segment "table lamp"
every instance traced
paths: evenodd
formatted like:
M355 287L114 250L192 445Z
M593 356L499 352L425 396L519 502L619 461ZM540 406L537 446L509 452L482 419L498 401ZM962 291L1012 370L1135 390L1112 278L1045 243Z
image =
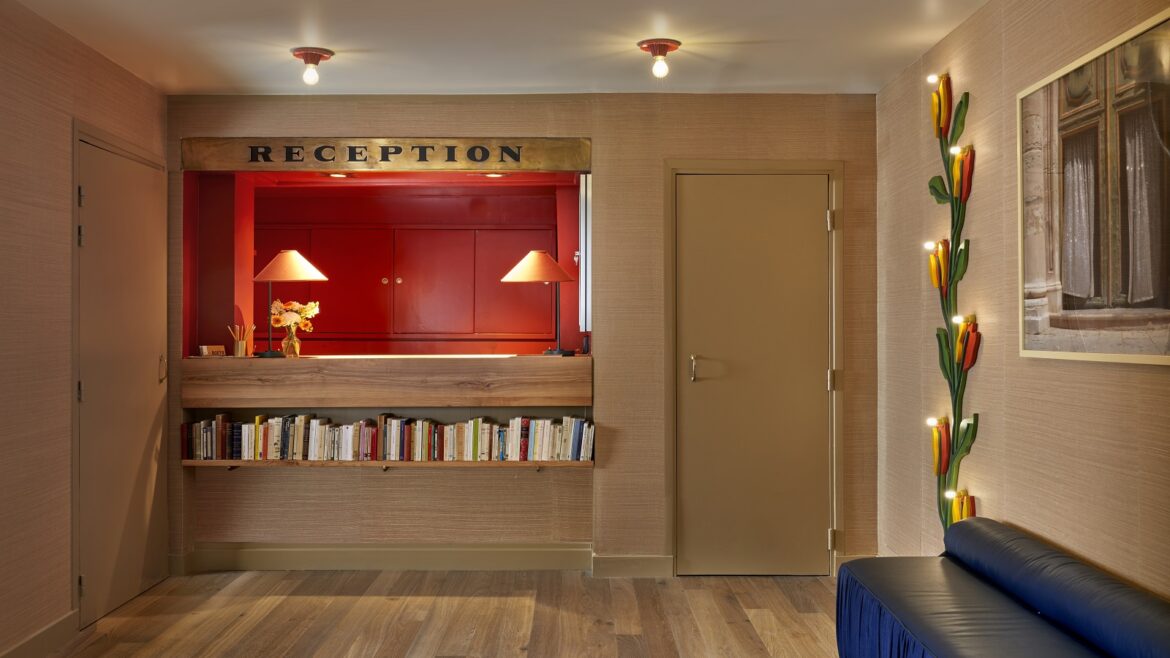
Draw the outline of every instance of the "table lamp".
M544 250L532 250L504 276L500 281L509 283L518 282L541 282L547 284L556 283L555 303L556 323L556 348L544 351L545 355L570 356L575 352L561 349L560 283L566 281L574 281L573 276L566 271Z
M272 289L272 282L328 281L327 277L322 273L296 250L281 250L254 278L254 282L268 282L268 305L265 313L270 315L273 298ZM283 352L274 350L272 346L272 323L270 317L267 322L268 328L268 350L253 355L262 358L284 358Z

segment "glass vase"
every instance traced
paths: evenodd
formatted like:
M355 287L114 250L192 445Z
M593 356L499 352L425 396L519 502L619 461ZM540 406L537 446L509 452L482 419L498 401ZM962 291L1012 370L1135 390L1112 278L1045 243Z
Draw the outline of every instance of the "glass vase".
M301 345L301 341L296 335L296 331L295 327L289 327L287 335L282 341L282 350L286 358L295 358L300 356Z

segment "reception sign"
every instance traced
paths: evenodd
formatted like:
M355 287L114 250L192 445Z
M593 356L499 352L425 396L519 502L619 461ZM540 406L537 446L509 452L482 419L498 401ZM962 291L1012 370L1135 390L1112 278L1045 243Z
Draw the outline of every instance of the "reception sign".
M195 137L181 139L182 168L189 171L511 171L590 171L591 143L588 138L455 138L287 137L219 138Z

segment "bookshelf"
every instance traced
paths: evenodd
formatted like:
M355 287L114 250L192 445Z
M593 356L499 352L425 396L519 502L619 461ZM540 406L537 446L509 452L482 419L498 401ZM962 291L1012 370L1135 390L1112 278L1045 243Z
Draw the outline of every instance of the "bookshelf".
M534 356L461 355L445 356L314 357L295 359L259 359L213 358L189 359L184 362L181 391L182 406L189 411L245 409L331 409L393 407L486 407L509 409L537 407L590 407L592 400L592 362L589 356L565 358ZM408 468L591 468L592 461L567 462L563 461L362 461L182 459L182 467L274 468L297 466Z
M183 459L180 463L185 467L212 467L234 469L241 468L360 468L389 470L400 469L433 469L440 468L491 469L526 469L539 471L544 469L577 468L593 468L593 461L428 461L422 462L400 461L324 461L302 460L200 460Z

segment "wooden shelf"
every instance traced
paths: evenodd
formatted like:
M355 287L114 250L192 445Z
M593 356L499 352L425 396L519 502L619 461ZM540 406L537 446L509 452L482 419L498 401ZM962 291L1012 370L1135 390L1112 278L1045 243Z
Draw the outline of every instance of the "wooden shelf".
M325 461L303 460L195 460L185 459L180 462L185 467L252 468L379 468L384 470L399 469L436 469L461 468L516 469L575 468L591 469L595 464L591 461L549 461L531 462L509 461L426 461L422 462L398 461Z
M192 358L183 360L181 378L181 406L187 408L433 407L471 407L542 406L557 407L592 406L592 357L508 356L478 356L448 356L330 357L287 359Z

